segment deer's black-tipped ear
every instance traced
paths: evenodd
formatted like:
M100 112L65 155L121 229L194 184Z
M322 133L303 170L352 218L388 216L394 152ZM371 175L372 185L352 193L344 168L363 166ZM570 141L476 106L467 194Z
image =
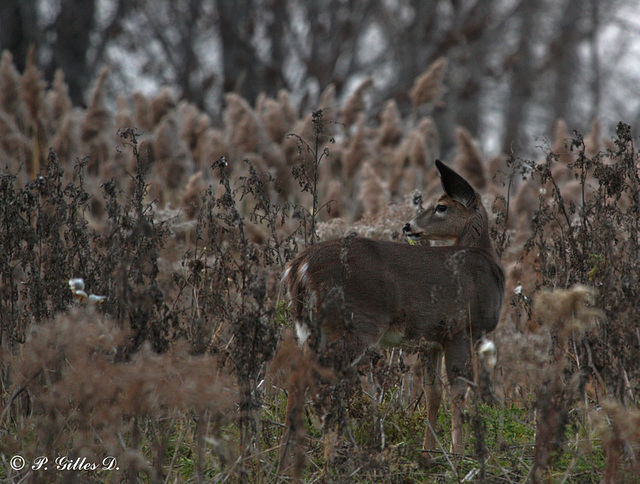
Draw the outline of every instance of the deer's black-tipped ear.
M464 206L469 207L474 204L476 197L475 189L463 178L453 170L437 159L435 163L438 169L443 189L451 198L463 204Z

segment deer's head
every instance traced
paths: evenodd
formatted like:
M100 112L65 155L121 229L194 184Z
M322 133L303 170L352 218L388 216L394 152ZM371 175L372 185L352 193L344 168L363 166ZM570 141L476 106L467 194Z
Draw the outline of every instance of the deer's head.
M410 222L404 225L403 233L413 239L423 238L430 240L449 241L456 245L482 246L489 244L488 233L488 218L479 196L470 184L460 175L437 159L435 163L438 169L444 192L437 201L422 211Z

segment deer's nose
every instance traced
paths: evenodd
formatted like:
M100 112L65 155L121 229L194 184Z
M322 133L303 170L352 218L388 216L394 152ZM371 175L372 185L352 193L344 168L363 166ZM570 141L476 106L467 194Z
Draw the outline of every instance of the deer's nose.
M407 233L411 232L411 228L410 223L406 223L403 227L403 233Z

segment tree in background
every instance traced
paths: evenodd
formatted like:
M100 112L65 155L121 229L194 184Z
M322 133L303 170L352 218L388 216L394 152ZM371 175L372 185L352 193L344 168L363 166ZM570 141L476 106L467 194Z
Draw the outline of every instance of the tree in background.
M455 145L455 126L463 126L490 151L531 150L535 137L550 135L557 119L565 119L570 129L586 130L594 117L600 116L608 127L620 120L634 121L640 111L639 103L630 103L624 86L636 84L638 74L626 66L640 44L640 34L633 24L633 2L622 0L394 0L238 0L59 0L5 0L0 7L0 50L11 50L18 68L23 70L29 45L36 45L38 65L52 81L55 69L63 69L74 104L85 104L88 88L105 64L110 67L109 84L114 92L153 91L168 85L180 96L217 118L226 92L235 91L252 103L261 92L274 97L279 89L289 89L300 111L315 108L321 92L332 83L338 96L346 96L369 76L373 81L367 93L373 113L381 110L385 100L394 98L403 114L412 111L433 116L442 135L443 156ZM414 106L407 94L416 78L437 58L447 58L445 102L427 108Z

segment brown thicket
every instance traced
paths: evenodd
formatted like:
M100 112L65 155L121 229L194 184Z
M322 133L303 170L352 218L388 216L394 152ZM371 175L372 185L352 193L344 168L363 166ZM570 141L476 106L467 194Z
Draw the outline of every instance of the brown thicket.
M416 428L422 428L419 346L401 351L368 354L356 372L345 372L343 385L295 350L291 337L283 340L272 372L268 372L284 327L291 324L278 280L285 264L307 242L352 234L402 241L402 226L439 189L432 163L440 154L438 129L429 116L404 118L390 100L376 120L369 116L364 95L376 85L368 79L341 106L331 85L322 93L321 110L299 114L287 91L251 104L231 93L220 119L213 119L165 91L152 98L134 92L110 101L103 87L108 71L100 75L87 108L72 107L62 74L48 87L32 62L21 75L6 52L0 62L0 221L0 247L1 481L43 480L34 469L12 470L6 463L18 453L30 462L39 455L98 458L114 455L122 467L116 480L268 480L283 474L339 481L361 474L363 480L461 480L477 463L480 479L547 481L570 455L573 463L562 468L567 475L590 464L591 481L620 482L638 473L639 436L624 422L637 420L640 344L637 328L640 237L638 156L628 126L621 122L611 138L597 120L584 138L560 121L545 160L523 160L512 154L486 159L466 129L457 130L458 145L451 161L493 205L493 232L507 275L506 307L494 336L499 352L492 385L472 386L468 459L453 460L444 442L441 456L420 457ZM285 414L281 372L293 371L300 386L314 388L316 405L333 411L324 439L307 438L301 427L319 428L318 412L304 412L304 395L295 422L291 469L277 457ZM492 429L484 404L500 411L520 407L533 435L518 458L506 467L500 455L514 456L504 428ZM410 95L416 107L446 101L444 78L446 59L438 59L415 83ZM102 305L77 307L66 281L81 276L92 293L107 296ZM87 474L62 473L45 476L56 481L81 481ZM100 481L111 477L106 471L88 477Z

